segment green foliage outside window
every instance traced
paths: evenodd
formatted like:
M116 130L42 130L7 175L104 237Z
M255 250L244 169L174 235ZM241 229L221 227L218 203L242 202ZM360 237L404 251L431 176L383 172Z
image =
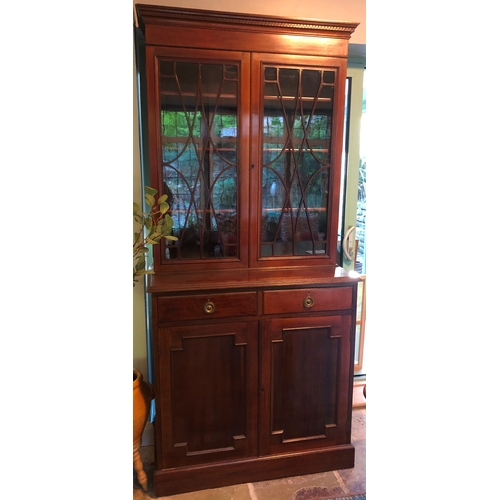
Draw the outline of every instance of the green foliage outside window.
M201 127L203 116L200 111L195 112L173 111L161 111L161 117L162 135L165 137L188 137L191 135L195 138L202 138ZM237 116L230 114L218 114L213 117L212 130L214 137L220 137L224 135L224 130L232 130L231 136L236 136L237 120Z

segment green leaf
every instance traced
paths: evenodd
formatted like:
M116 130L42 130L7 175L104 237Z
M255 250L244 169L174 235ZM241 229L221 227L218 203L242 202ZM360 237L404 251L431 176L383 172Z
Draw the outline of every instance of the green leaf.
M173 221L171 220L165 220L165 224L161 227L161 232L162 236L164 236L169 235L172 231Z
M162 203L166 202L166 201L168 197L169 196L165 194L163 195L162 196L158 198L158 204L162 204Z
M155 200L154 196L153 196L149 194L145 194L145 200L147 205L151 206L151 207L155 205Z
M164 214L168 211L169 207L169 204L167 203L160 203L159 206L160 211L163 215Z
M155 189L148 186L145 186L144 188L145 196L150 195L154 197L157 193L158 191Z
M136 215L140 210L140 209L139 205L135 202L133 202L133 214Z
M152 220L148 218L148 219L145 220L145 226L148 231L152 231L151 230L153 226Z
M144 256L140 256L137 260L136 266L135 267L137 271L143 270L145 267L145 258Z
M164 220L166 225L169 229L169 231L171 231L173 227L174 223L173 219L168 215L166 215Z
M163 236L168 240L173 241L177 241L178 239L177 237L170 235L166 235L168 236Z
M153 225L149 231L148 235L147 236L151 238L154 238L155 236L160 234L160 230L159 232L158 229L156 225Z
M158 243L159 242L148 237L146 237L146 242L150 244L154 244L153 245Z

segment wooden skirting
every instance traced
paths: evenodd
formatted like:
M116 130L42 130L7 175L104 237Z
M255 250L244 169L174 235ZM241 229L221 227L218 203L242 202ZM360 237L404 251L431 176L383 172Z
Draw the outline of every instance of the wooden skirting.
M317 450L310 452L287 453L283 455L251 457L240 460L226 461L209 463L196 467L182 467L158 470L154 474L154 492L156 497L160 497L204 489L209 489L236 484L266 481L285 477L312 474L342 469L349 469L354 467L355 459L355 448L351 443Z

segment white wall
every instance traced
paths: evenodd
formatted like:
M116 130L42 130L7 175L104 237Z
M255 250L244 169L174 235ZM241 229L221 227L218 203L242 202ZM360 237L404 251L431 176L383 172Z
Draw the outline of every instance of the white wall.
M140 279L134 288L133 293L133 366L143 373L144 378L148 381L147 370L146 323L144 292L144 280ZM141 198L142 190L138 122L138 105L135 60L135 54L134 54L133 77L133 87L134 91L133 96L133 124L134 128L133 161L133 199L141 206Z

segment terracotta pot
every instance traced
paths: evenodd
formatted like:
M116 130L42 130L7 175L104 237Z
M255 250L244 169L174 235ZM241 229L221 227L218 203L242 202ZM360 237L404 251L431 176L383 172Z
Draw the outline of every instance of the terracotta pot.
M143 380L143 376L141 372L133 368L133 453L134 469L136 470L138 480L144 490L148 489L147 477L144 471L139 452L143 432L149 416L150 404L154 395L152 385Z

